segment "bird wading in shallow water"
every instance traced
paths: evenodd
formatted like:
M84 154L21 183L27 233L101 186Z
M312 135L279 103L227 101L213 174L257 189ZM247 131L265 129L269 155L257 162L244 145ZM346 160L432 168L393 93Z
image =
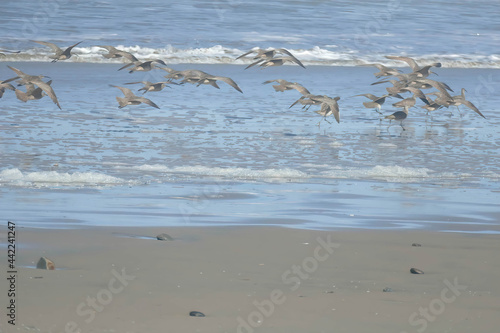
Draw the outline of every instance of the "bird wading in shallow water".
M391 125L392 120L395 120L400 121L400 125L402 128L404 132L405 130L405 129L402 123L407 117L408 115L408 108L406 107L404 107L402 111L397 111L390 115L384 117L385 119L389 119L390 123L389 128Z

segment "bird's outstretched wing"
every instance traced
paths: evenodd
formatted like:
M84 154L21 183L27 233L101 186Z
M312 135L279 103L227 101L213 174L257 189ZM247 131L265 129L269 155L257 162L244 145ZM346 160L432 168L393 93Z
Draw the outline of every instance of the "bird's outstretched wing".
M158 109L159 109L159 105L158 107L155 103L148 99L144 97L137 97L135 100L139 101L145 104L149 105Z
M53 89L48 83L44 82L41 80L36 80L31 82L34 84L44 91L60 109L62 109L60 105Z
M283 48L278 49L276 50L282 53L286 54L296 63L303 68L305 68L305 67L292 53L287 50Z
M58 52L58 51L62 52L62 51L56 44L48 42L40 41L33 41L35 40L31 41L45 46L46 46L50 47L54 52Z
M125 97L130 98L131 98L137 97L130 89L123 87L112 85L109 86L117 88L121 90Z
M235 81L228 77L214 76L213 79L217 80L222 81L228 84L235 89L241 93L243 93L243 92L240 88L236 83Z
M420 68L419 66L413 58L400 56L385 56L387 59L403 61L407 63L412 69L414 72L419 70Z

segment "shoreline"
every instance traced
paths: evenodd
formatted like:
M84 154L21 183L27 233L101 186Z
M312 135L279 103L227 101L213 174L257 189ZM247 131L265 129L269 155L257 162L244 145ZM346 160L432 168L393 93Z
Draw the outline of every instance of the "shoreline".
M469 332L472 328L483 331L497 322L500 288L497 282L500 268L492 262L492 254L498 253L499 235L478 235L424 231L352 230L328 231L303 230L275 227L165 227L151 228L95 227L76 230L17 229L18 299L17 326L45 331L72 332L154 332L164 329L209 332L285 332L328 331L333 325L339 333L369 329L373 332L414 332L425 327L433 331ZM31 268L42 255L55 262L55 272ZM160 233L168 233L174 241L159 241L153 238ZM205 313L205 318L189 317L190 310ZM410 274L410 267L425 271L423 275ZM0 234L1 243L6 247L6 233L3 228ZM12 327L3 326L2 330L9 332ZM419 309L427 309L427 316L421 313Z

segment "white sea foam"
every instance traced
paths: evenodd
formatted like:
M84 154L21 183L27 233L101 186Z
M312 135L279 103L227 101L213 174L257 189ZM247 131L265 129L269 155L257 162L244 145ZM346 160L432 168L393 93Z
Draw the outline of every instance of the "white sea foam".
M278 169L269 169L257 170L246 168L225 168L217 167L195 166L187 166L171 167L155 164L157 165L143 165L132 168L134 169L149 172L159 172L171 174L185 174L206 177L218 177L242 180L262 180L281 179L285 180L290 179L302 179L309 178L308 174L301 171L288 168Z
M170 175L184 175L190 177L211 177L235 180L278 181L301 181L307 179L342 179L365 180L382 180L392 182L418 182L423 180L438 179L454 179L472 176L468 174L438 173L426 168L417 168L397 166L383 166L379 165L369 168L355 167L349 168L324 165L318 165L307 163L302 166L308 171L299 170L290 168L256 170L248 168L238 168L230 167L226 168L201 166L187 166L169 167L161 164L136 166L131 169L146 172L153 172L162 173Z
M382 180L392 182L416 182L432 179L456 179L472 176L468 174L438 173L426 168L416 168L396 166L377 166L369 168L348 168L325 165L305 164L303 170L288 168L279 168L257 169L234 167L211 167L199 165L193 166L182 166L170 167L166 165L158 164L127 167L125 166L114 167L125 175L120 178L97 172L80 172L68 173L53 171L23 172L17 168L0 170L0 186L29 187L94 187L145 184L141 179L146 179L161 183L171 181L170 177L207 178L214 178L228 180L276 182L302 181L313 179L341 179L364 180ZM132 174L127 175L127 170L134 170Z
M433 177L431 170L426 168L415 168L396 166L382 166L378 165L371 168L335 168L322 172L321 176L326 178L349 179L374 179L391 181L396 182L406 182L419 181L423 179L427 179ZM439 177L439 174L434 176Z
M100 173L91 172L62 173L55 171L23 172L17 168L0 170L0 184L23 187L32 187L85 186L98 186L121 185L127 183L125 180L115 177Z
M254 61L252 57L246 57L235 60L238 56L249 50L244 50L216 45L205 48L178 48L168 45L162 48L153 48L137 46L117 45L118 49L130 52L140 59L160 58L170 64L188 63L199 64L249 64ZM293 49L289 50L306 65L343 66L360 66L378 62L389 66L400 67L408 67L404 62L389 60L382 56L371 54L362 54L357 50L341 49L333 48L327 49L316 46L309 49ZM454 68L500 68L500 55L452 54L428 54L414 57L419 63L424 64L435 62L441 62L443 67ZM66 61L73 62L98 63L123 63L124 59L106 59L102 55L108 52L96 46L74 47L73 52L74 56ZM18 54L6 54L0 61L49 61L48 56L52 54L50 49L36 47L25 50Z

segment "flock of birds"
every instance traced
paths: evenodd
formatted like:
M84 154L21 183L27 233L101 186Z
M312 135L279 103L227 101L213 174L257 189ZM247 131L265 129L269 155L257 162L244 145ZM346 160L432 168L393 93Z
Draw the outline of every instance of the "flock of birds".
M385 56L389 59L406 62L413 72L407 73L379 64L370 64L379 70L375 75L379 80L371 84L374 85L389 83L386 94L379 96L367 93L351 96L356 97L361 96L370 100L363 103L364 107L371 109L382 115L381 109L387 98L394 98L401 99L391 105L402 109L382 118L400 121L400 125L404 131L403 120L407 118L410 108L415 107L418 98L425 103L423 107L428 113L443 108L463 105L471 109L485 119L485 117L465 96L465 89L462 88L460 95L451 96L452 90L446 83L430 79L433 67L440 68L442 63L434 63L424 66L419 66L413 58L398 56ZM142 81L126 83L144 85L137 91L143 91L142 96L138 96L130 89L122 86L110 85L121 90L124 96L116 98L120 108L143 103L153 107L160 108L154 102L143 96L146 92L158 92L170 85L181 85L187 83L198 85L210 85L219 89L217 82L224 82L239 92L244 93L233 79L227 77L212 75L200 70L192 69L178 71L168 67L166 63L160 59L140 60L132 54L108 45L99 45L100 48L105 49L108 53L101 54L108 59L122 58L128 62L117 70L128 69L129 73L150 71L154 69L166 70L165 81L157 82ZM31 100L37 100L47 95L61 109L59 102L51 85L52 80L44 81L48 77L43 75L29 75L14 67L8 66L17 76L0 82L0 99L6 90L14 91L18 99L24 102ZM327 117L333 115L336 121L340 124L340 117L338 101L340 97L333 97L311 94L309 90L297 82L292 82L282 79L264 81L264 84L276 83L272 85L275 91L280 92L291 90L296 90L303 95L292 104L290 108L300 103L306 111L313 105L321 108L315 112L320 115L328 122ZM249 51L239 56L235 60L254 54L252 58L253 62L244 69L258 65L261 69L273 66L280 66L288 62L293 63L305 68L301 61L285 48L271 49L260 49L256 48ZM51 48L54 54L48 57L54 62L66 60L72 56L71 50L82 42L80 42L63 49L52 43L40 41L32 41ZM6 56L1 52L10 53L17 53L21 51L0 50L0 56ZM404 98L401 94L410 93L410 97ZM422 91L433 88L433 92L426 93ZM11 84L12 80L17 82L17 87ZM22 85L27 90L18 89Z

